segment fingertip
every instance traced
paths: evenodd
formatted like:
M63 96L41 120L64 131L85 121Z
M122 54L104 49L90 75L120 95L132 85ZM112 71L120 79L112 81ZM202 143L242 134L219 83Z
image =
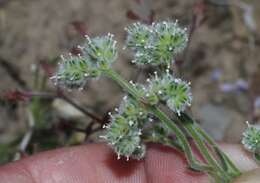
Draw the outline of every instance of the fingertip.
M35 183L30 173L24 165L23 163L10 163L4 166L0 167L0 183Z
M56 183L60 182L64 183L107 182L111 182L115 183L120 182L143 182L186 183L197 183L208 182L208 178L205 174L191 171L187 167L187 162L182 153L170 148L156 144L149 144L146 156L144 160L140 161L133 160L127 161L123 158L117 161L117 157L107 145L101 144L92 144L66 148L42 153L5 166L0 168L0 183L30 183L41 182ZM235 145L224 145L226 144L220 146L227 152L229 156L235 163L243 168L247 167L247 170L252 169L257 166L251 158L242 150L241 146Z
M119 161L117 160L115 155L109 147L100 143L80 146L60 149L37 154L31 157L26 158L22 160L8 165L0 169L0 175L6 175L6 179L12 179L17 180L10 183L32 183L38 182L45 183L45 182L52 183L74 183L97 182L95 183L111 182L115 183L120 182L145 182L145 178L144 169L142 161L133 161L127 162L123 160ZM20 172L16 170L21 166L30 173L30 176L24 172ZM19 174L19 181L16 179ZM2 183L9 183L6 181Z
M186 160L182 153L178 152L178 151L171 148L160 145L155 144L151 144L153 145L150 145L145 160L145 165L146 173L149 178L148 182L163 182L168 183L166 182L177 183L202 183L202 182L207 180L207 176L205 174L197 172L192 171L188 169Z

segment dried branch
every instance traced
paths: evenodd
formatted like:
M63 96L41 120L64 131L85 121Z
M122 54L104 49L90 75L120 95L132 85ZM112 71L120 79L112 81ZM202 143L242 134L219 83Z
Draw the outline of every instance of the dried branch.
M4 69L5 69L8 74L19 86L20 87L25 90L29 89L28 88L27 84L21 77L19 72L15 66L3 58L0 57L0 66Z
M70 104L77 109L87 116L88 116L92 119L102 124L103 122L103 120L98 116L97 115L90 112L71 99L65 95L60 93L56 94L43 92L28 92L29 93L26 93L32 97L38 97L52 99L59 98L65 101Z

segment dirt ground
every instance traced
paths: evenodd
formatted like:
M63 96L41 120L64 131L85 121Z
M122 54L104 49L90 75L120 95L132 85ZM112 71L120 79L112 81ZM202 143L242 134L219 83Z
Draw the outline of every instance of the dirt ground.
M259 93L260 82L259 78L260 66L259 37L256 33L260 26L259 2L253 0L246 3L255 8L253 15L256 30L250 30L244 20L245 14L244 10L235 6L219 5L209 2L203 15L205 20L195 31L191 39L191 43L183 64L182 77L192 82L193 99L192 112L202 125L215 139L231 142L239 142L246 120L252 121L253 116L252 101ZM13 0L9 1L0 1L0 56L16 67L24 80L31 86L33 82L32 72L33 64L43 60L54 58L68 51L74 46L81 43L84 39L71 27L71 22L78 21L86 25L87 33L92 36L101 35L112 32L122 47L125 36L124 27L133 22L126 17L126 12L130 9L136 7L133 0ZM69 94L82 104L93 109L97 113L102 114L117 105L122 96L118 87L108 80L102 79L94 82L90 82L83 92L76 91ZM190 27L194 10L194 4L198 1L190 0L150 0L149 6L155 13L155 20L178 19L183 26ZM19 104L17 111L11 111L0 105L0 143L9 141L19 131L25 131L27 119L24 104ZM125 77L130 80L135 77L136 73L135 67L128 65L132 55L120 49L120 57L114 67ZM15 89L19 87L8 74L6 69L0 67L0 75L1 81L0 88L1 92ZM229 86L236 83L241 84L242 90L227 91ZM50 91L54 89L53 83L48 81ZM65 104L57 104L58 108Z

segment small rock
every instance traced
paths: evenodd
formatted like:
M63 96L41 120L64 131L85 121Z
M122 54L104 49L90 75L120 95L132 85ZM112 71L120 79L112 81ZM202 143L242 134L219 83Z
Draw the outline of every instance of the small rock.
M55 99L52 104L53 108L57 111L59 115L65 118L71 118L69 119L74 118L74 119L77 118L81 118L85 116L83 113L70 104L69 104L66 102L60 99Z

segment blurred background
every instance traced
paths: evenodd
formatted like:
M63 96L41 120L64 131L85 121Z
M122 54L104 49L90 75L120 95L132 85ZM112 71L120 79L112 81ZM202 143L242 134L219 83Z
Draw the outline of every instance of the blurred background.
M119 43L119 59L114 65L115 69L127 79L140 82L148 75L150 68L138 68L130 63L132 56L131 52L122 50L126 34L123 28L134 22L139 21L148 24L154 21L178 19L181 25L188 28L190 41L186 50L175 59L174 67L176 75L192 82L193 102L191 112L206 131L217 140L233 143L239 143L242 133L246 126L245 120L257 124L260 120L260 4L260 0L113 0L0 0L0 160L1 164L41 151L70 145L95 142L103 124L108 122L107 113L115 108L121 100L123 94L119 87L109 80L105 78L95 81L89 81L83 91L68 91L57 88L49 78L54 74L60 55L69 52L73 54L80 53L76 46L84 41L84 35L94 36L103 35L109 32L114 34Z

